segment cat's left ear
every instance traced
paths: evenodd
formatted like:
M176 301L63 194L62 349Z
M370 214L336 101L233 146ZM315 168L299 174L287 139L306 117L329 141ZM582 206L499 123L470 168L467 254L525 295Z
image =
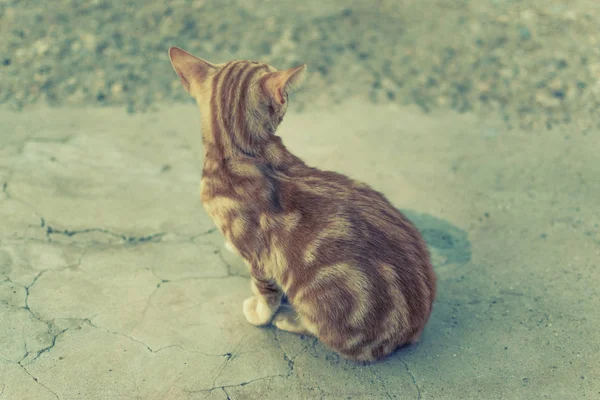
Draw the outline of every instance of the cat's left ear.
M286 94L300 84L305 77L307 66L305 64L282 71L271 72L266 75L263 81L263 86L268 93L280 104L284 104L286 99Z
M208 77L210 70L218 68L207 61L197 57L177 47L171 47L169 50L169 55L171 63L175 71L179 76L182 84L188 93L193 94L190 92L192 82L197 81L202 81Z

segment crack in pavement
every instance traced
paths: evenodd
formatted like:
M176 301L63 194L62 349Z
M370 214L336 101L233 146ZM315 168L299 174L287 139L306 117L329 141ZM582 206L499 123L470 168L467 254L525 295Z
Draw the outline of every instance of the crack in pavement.
M133 337L120 332L113 331L104 327L97 325L92 322L90 318L82 319L82 321L94 328L102 330L108 333L126 338L145 347L148 351L155 354L168 349L173 348L178 348L185 352L199 354L203 355L207 357L225 357L228 359L232 358L232 353L215 354L207 353L201 351L193 350L188 349L183 346L179 344L174 344L159 348L155 350L151 347L145 343Z
M230 354L226 359L224 363L222 364L217 373L213 379L212 385L214 389L216 386L216 382L217 380L220 376L223 371L226 367L228 363L232 360L233 356Z
M400 358L400 362L404 365L406 370L410 376L414 385L417 390L417 400L420 400L421 398L421 392L419 387L414 376L410 370L407 364L401 359Z
M11 194L8 188L8 185L10 181L9 179L8 181L4 182L2 186L2 191L5 195L6 199L14 201L23 205L30 209L34 213L39 217L43 220L43 218L40 213L37 212L34 206L23 200L16 197Z
M62 236L72 237L76 235L97 232L111 236L120 239L125 243L136 244L147 242L158 242L167 233L163 232L142 236L130 236L123 234L117 233L101 228L89 228L77 230L67 230L69 229L58 230L48 225L46 229L46 236L50 241L52 235L64 235Z
M228 392L227 392L225 387L223 387L222 390L225 394L226 396L226 400L231 400L230 396L229 396Z
M60 400L60 397L51 389L47 386L45 385L41 382L34 376L19 362L18 365L38 384L43 387L51 393L56 397L56 399Z
M94 324L91 320L91 319L88 318L83 320L86 322L92 327L102 330L111 334L112 334L124 337L145 347L149 352L154 353L164 350L172 346L169 346L156 350L153 349L149 346L141 341L130 336L119 332L112 331L108 329Z
M286 361L288 365L289 370L287 374L286 378L288 378L292 375L295 365L295 361L287 355L286 351L283 348L279 340L279 338L277 334L277 329L273 328L273 331L272 329L274 339L277 344L277 345L282 352L284 361Z
M188 277L177 279L166 279L159 276L156 272L155 267L145 269L150 271L157 280L159 281L153 291L150 295L147 301L144 309L141 316L141 319L144 319L148 311L151 304L153 298L161 287L165 284L170 283L174 283L186 281L205 280L220 279L224 279L232 277L239 277L248 278L241 275L232 273L230 265L223 259L219 250L218 249L219 253L220 259L226 267L226 276L216 276L194 277Z
M40 322L44 323L47 327L47 331L52 337L51 344L37 351L35 357L28 363L31 363L36 360L44 353L48 352L52 350L56 344L58 337L65 333L69 328L66 328L54 334L56 327L52 321L47 321L41 318L36 314L33 311L29 306L28 302L29 300L30 291L32 288L43 274L49 270L44 270L39 273L33 280L30 284L24 287L26 292L24 309L28 311L34 318ZM22 359L18 363L23 367L22 362L32 353L26 349L26 352Z
M216 246L214 247L217 247L217 251L220 259L225 266L226 268L227 273L226 277L233 277L235 276L240 277L247 278L249 277L238 273L232 272L233 267L226 261L223 255L222 250Z
M382 387L382 388L386 395L388 399L392 400L393 398L387 389L385 382L383 380L374 370L371 369L369 370L375 379L378 380Z
M44 273L48 271L49 270L44 270L39 273L28 286L24 286L26 292L25 299L25 304L24 309L26 310L37 320L48 325L49 331L51 327L51 326L50 322L44 320L34 313L29 306L28 302L29 300L30 291L35 284L38 280Z
M58 337L66 332L69 328L65 328L65 329L61 331L54 335L52 341L50 345L38 351L36 355L30 362L31 363L41 356L43 353L48 352L55 346Z
M273 330L273 337L283 355L283 359L287 362L288 367L288 371L285 375L281 374L271 375L254 379L236 384L224 385L216 385L216 382L230 361L234 360L236 358L230 353L226 353L227 358L223 364L219 369L213 379L212 386L211 388L200 390L186 392L191 394L196 393L208 392L209 393L215 390L219 389L223 390L229 400L229 396L226 391L226 388L235 387L242 387L257 381L275 378L281 378L288 379L293 373L295 365L294 359L288 356L286 352L283 348L277 336L276 330Z
M143 236L130 236L125 234L113 232L107 229L94 227L75 230L67 229L60 229L51 226L43 215L39 213L33 205L12 195L9 190L10 179L2 183L2 192L8 200L13 200L27 207L40 218L39 228L46 228L46 239L51 241L53 235L61 235L67 237L71 237L82 234L92 233L96 232L119 239L124 243L134 245L149 242L161 242L164 236L169 233L163 232L155 233ZM196 235L183 237L187 241L193 241L200 237L209 235L217 231L217 227L212 227L207 230ZM37 238L15 237L12 239L33 240L38 240ZM176 234L174 236L181 236Z
M155 288L149 297L147 301L144 309L141 315L140 320L143 320L146 316L146 314L151 304L153 298L158 291L161 287L163 283L168 283L171 281L163 279L162 279L157 276L154 270L154 268L150 268L150 269L153 274L159 281Z
M271 375L262 377L247 381L236 384L225 385L212 387L212 388L193 391L184 391L189 394L202 393L209 393L215 390L220 389L222 390L227 388L236 387L243 387L255 382L268 379L279 378L286 378L286 375Z

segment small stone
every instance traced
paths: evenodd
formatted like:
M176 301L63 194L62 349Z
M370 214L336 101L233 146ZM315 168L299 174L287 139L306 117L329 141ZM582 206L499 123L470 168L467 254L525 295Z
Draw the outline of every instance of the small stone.
M118 96L122 94L124 88L123 84L119 83L116 83L112 84L110 89L111 93L115 96Z
M47 78L44 74L36 73L35 73L33 77L35 82L44 83L47 79Z
M555 78L548 85L551 90L556 91L561 90L564 88L564 84L563 83L559 78Z
M537 17L536 13L532 10L530 9L526 9L521 12L521 17L523 20L530 21L535 20Z
M35 42L34 41L34 46L35 50L38 55L45 55L48 51L50 47L50 43L45 39L40 39Z
M535 96L535 99L537 103L545 107L550 108L554 108L560 106L560 101L558 98L554 97L549 94L544 90L538 90Z
M95 51L97 47L98 40L96 36L92 34L88 33L85 33L81 35L80 39L84 47L85 48L90 51Z
M15 58L18 62L21 61L25 61L32 57L31 56L27 50L28 49L22 48L20 48L15 51Z
M481 82L477 82L475 86L478 91L483 92L489 92L491 87L490 88L490 84L487 82L479 81Z

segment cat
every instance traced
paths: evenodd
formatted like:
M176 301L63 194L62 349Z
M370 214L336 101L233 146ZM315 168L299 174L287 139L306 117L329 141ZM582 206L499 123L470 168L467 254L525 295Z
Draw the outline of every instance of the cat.
M290 91L305 77L306 64L280 71L271 66L254 61L234 61L214 65L175 46L168 50L171 63L186 91L196 100L201 116L201 129L205 155L201 183L201 200L206 211L226 239L227 247L233 248L246 262L250 271L252 296L243 302L243 313L248 322L256 326L273 325L282 330L313 336L346 359L366 363L383 359L402 346L416 342L429 318L436 293L436 279L426 244L416 227L380 193L365 184L338 173L312 168L286 149L276 131L287 110ZM281 305L284 295L289 304Z

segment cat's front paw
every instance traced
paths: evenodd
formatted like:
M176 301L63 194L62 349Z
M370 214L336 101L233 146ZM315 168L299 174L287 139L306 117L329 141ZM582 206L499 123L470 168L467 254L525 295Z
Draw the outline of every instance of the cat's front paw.
M254 325L259 326L266 325L270 322L272 318L274 313L264 301L260 300L256 295L247 299L243 303L243 312L248 322Z

